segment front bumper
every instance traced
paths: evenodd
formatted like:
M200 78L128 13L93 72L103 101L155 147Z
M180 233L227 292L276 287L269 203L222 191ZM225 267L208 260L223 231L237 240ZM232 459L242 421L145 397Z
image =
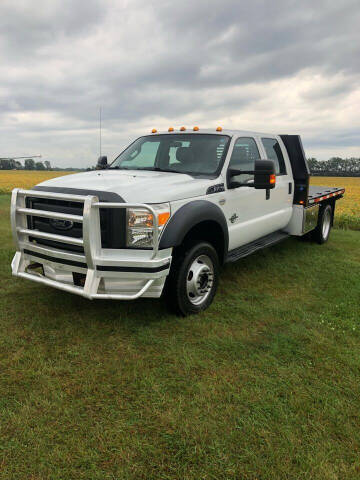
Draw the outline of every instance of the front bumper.
M12 271L13 275L53 287L91 299L107 299L130 300L142 297L159 297L170 269L172 249L158 250L159 236L156 213L149 204L101 203L96 196L87 196L58 194L49 192L15 189L12 194L11 211L12 232L17 251L12 262ZM99 208L144 208L154 215L154 241L152 250L120 249L102 249L101 242ZM74 221L83 223L83 239L58 235L28 229L27 218L30 215ZM34 210L26 207L26 197L38 197L83 203L83 216L55 212ZM42 246L30 241L29 237L40 238L84 247L84 254L73 253L63 250ZM40 267L41 274L32 268L37 263Z

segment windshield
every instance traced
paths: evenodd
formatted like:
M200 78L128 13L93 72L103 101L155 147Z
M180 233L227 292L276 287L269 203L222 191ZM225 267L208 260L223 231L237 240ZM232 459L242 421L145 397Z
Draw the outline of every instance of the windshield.
M115 159L109 168L139 170L153 170L195 174L215 174L222 164L228 143L230 139L228 136L208 134L167 134L163 135L149 136L140 137Z

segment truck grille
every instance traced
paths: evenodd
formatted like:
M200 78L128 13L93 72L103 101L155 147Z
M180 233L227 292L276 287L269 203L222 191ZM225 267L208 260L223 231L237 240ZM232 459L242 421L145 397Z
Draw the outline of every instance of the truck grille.
M111 210L113 209L100 208L100 218L101 238L102 248L112 248L116 249L125 247L125 221L126 213L125 209ZM27 216L28 229L54 234L76 238L82 238L83 234L83 227L82 223L78 223L67 220L58 220L44 217L34 216ZM54 199L26 197L26 207L38 210L42 210L81 216L83 213L83 203ZM84 253L83 246L74 245L46 239L36 238L29 236L29 240L38 244L47 246L63 250L79 253Z

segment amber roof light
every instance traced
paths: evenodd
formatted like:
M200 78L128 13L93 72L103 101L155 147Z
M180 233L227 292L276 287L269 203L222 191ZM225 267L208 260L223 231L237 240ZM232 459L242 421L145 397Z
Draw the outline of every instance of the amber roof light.
M185 131L186 129L186 127L182 126L180 129L180 131Z
M198 126L194 126L193 129L193 131L199 131L199 127Z
M152 133L157 133L157 129L153 128L151 132Z
M216 128L216 131L221 132L222 130L222 126L221 128L220 126Z
M168 132L173 132L174 130L174 128L173 127L169 127L168 130Z

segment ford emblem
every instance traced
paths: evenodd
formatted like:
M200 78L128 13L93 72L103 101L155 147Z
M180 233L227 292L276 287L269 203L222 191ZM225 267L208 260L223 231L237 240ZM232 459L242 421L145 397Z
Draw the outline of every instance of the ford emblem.
M73 227L74 223L74 222L70 220L56 219L50 219L50 225L54 228L58 230L63 230L61 231L69 230Z

